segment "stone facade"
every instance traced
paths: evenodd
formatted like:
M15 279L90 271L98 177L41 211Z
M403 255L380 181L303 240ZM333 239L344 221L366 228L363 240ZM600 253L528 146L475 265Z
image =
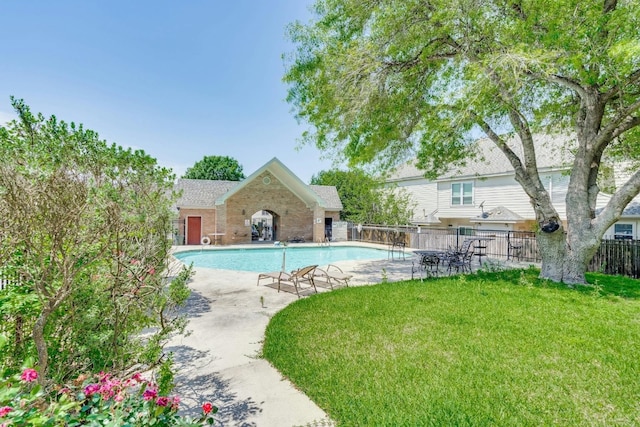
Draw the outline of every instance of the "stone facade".
M268 231L268 239L275 241L285 241L303 239L308 242L320 242L324 240L326 224L338 221L342 207L336 188L331 186L306 185L296 177L278 160L274 158L249 177L239 182L225 181L180 179L177 183L176 190L182 194L175 206L180 220L185 224L185 244L199 244L204 237L208 238L211 244L244 244L252 242L252 216L263 211L269 212L272 226ZM201 218L201 226L195 219L189 231L189 220L192 216ZM199 233L195 230L196 226L200 229Z
M267 171L250 182L240 190L228 198L225 203L210 209L192 209L184 208L180 210L180 218L185 220L190 216L202 216L202 236L209 236L212 244L244 244L252 242L251 231L251 216L258 211L268 211L273 217L274 233L273 240L287 241L295 237L302 237L306 242L320 241L324 239L325 218L330 218L334 221L339 221L339 212L327 211L316 203L310 207L299 197L287 188L285 184ZM184 234L188 236L188 229Z

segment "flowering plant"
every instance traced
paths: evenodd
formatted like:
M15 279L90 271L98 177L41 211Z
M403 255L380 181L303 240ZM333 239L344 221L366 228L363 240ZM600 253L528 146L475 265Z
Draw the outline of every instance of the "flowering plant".
M0 391L0 427L19 426L42 426L63 425L71 427L78 426L151 426L200 426L214 423L213 416L218 410L208 401L202 406L203 414L199 419L177 415L180 401L178 396L165 396L159 395L157 386L137 373L125 380L116 379L104 372L94 376L80 375L72 384L55 387L55 392L47 395L36 382L39 372L28 367L19 375L1 379L2 387Z

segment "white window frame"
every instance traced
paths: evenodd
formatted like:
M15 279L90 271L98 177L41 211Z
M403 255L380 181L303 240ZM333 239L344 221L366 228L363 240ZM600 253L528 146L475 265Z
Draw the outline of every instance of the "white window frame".
M629 238L633 239L635 231L634 227L635 228L633 223L617 223L613 225L614 239L619 238L616 236L632 236ZM625 228L629 228L630 226L631 232L632 233L621 233L623 232L617 230L618 226L625 226Z
M465 181L463 182L457 182L451 184L451 196L450 203L452 207L463 207L474 206L474 191L475 189L473 181ZM465 196L464 189L465 185L469 185L471 187L469 196ZM470 197L470 199L465 204L465 199ZM454 187L458 187L458 191L454 191ZM458 203L454 203L457 199ZM457 195L454 193L458 193Z

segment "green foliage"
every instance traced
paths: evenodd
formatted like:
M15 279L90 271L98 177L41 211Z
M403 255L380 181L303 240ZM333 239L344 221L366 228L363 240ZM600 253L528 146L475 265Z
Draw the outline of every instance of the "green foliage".
M328 185L335 186L343 204L343 209L341 213L341 219L357 223L370 224L408 224L412 217L413 206L408 195L399 190L386 187L383 179L374 177L359 169L353 169L346 171L334 169L335 170L322 171L312 177L311 184L318 185Z
M191 167L187 169L183 178L191 179L214 180L220 180L239 181L245 178L243 171L243 167L238 163L236 159L226 156L205 156L203 159L197 162Z
M13 344L0 350L2 367L15 371L28 356L37 357L42 385L53 379L61 383L78 372L108 370L119 374L138 364L150 367L161 361L163 344L171 334L183 332L185 319L175 308L184 302L189 270L178 273L168 263L170 244L173 175L145 153L108 144L98 138L98 134L79 125L33 114L21 100L11 99L20 119L0 128L0 158L5 159L0 166L0 274L10 282L0 293L0 332ZM143 336L141 330L150 331Z
M607 118L637 102L637 75L640 58L637 23L640 18L640 6L633 1L611 2L612 10L604 10L602 2L571 0L502 2L449 1L441 0L427 3L417 0L360 1L356 0L317 0L315 7L315 20L306 25L296 23L290 26L290 37L298 48L289 58L285 81L290 84L288 99L295 107L299 116L314 125L316 132L305 136L320 148L345 155L352 163L378 162L383 165L391 165L418 150L419 163L433 176L447 170L448 165L470 154L465 141L472 131L488 125L493 129L517 131L509 114L517 113L534 126L572 129L583 100L573 95L578 85L606 92L613 90L621 96L606 109ZM638 138L619 143L637 156Z
M289 85L288 100L295 108L298 118L308 122L312 131L305 133L303 140L348 161L349 166L371 164L385 170L410 159L431 180L478 156L472 141L483 133L511 165L515 178L531 201L537 223L563 222L557 234L539 233L542 261L541 276L568 283L583 283L586 262L608 228L620 218L621 211L640 191L640 45L638 33L640 1L527 0L517 1L436 0L427 2L420 0L316 0L313 20L305 25L296 22L290 28L290 35L297 48L288 60L285 80ZM551 148L568 153L564 164L571 168L564 221L546 190L538 166L545 133L556 137ZM600 183L613 191L606 165L620 159L631 162L629 184L621 186L594 219Z
M204 403L202 416L198 419L194 419L177 415L180 400L178 396L170 397L159 391L155 384L143 379L138 373L125 380L120 380L104 373L94 376L81 375L64 386L57 386L53 393L47 394L40 385L33 383L38 375L34 369L25 369L22 374L0 378L0 420L3 426L83 426L122 426L139 427L156 425L161 426L200 426L213 424L213 416L218 410L209 403Z
M264 357L323 409L338 425L435 426L463 425L467 426L614 425L635 425L638 417L637 399L640 389L637 374L640 369L640 325L637 321L640 304L640 282L628 278L589 274L589 281L598 283L593 289L586 286L573 289L537 278L539 269L526 269L437 278L424 282L418 280L348 288L297 301L275 315L267 327L263 349ZM595 289L601 297L594 298Z

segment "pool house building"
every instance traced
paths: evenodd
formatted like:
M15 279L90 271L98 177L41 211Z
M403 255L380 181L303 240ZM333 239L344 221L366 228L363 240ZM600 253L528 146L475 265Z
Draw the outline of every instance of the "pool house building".
M175 189L181 193L175 205L177 219L174 229L174 243L187 245L218 244L224 245L281 241L296 241L319 242L346 239L346 223L340 222L340 212L343 207L335 186L306 185L281 162L275 157L242 181L178 179Z

